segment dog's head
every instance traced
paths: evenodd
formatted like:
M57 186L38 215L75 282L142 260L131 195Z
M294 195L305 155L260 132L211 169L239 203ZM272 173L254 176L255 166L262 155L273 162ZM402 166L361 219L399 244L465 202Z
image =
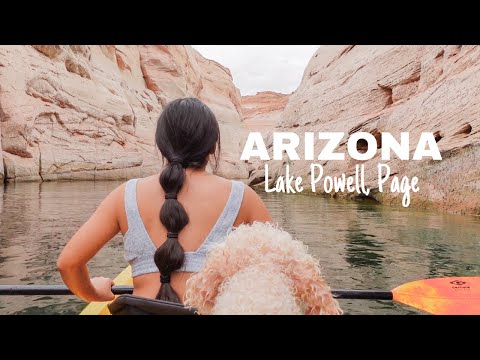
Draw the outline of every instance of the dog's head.
M273 225L257 222L251 225L241 225L228 235L225 242L211 249L203 269L187 281L185 304L197 308L200 314L225 313L243 313L256 314L275 313L338 314L342 313L337 301L333 298L329 287L322 277L318 261L309 254L305 245L299 241L293 239L290 234ZM260 299L270 299L270 311L265 301Z

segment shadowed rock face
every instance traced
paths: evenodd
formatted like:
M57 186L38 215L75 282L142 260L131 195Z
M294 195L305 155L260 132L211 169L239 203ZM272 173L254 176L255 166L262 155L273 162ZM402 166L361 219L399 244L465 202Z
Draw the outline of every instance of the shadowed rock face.
M0 46L0 150L0 179L5 175L8 180L23 181L37 180L124 179L156 173L160 167L159 155L154 145L154 131L157 119L164 105L169 101L180 97L195 96L206 102L213 110L221 126L222 138L222 160L219 173L232 178L246 178L248 174L245 164L238 161L240 139L235 135L241 120L241 99L239 91L233 84L230 72L218 63L205 59L190 46L85 46L37 45L33 46Z
M301 85L290 97L275 131L292 131L298 133L302 139L305 132L346 132L345 140L337 151L347 153L346 144L349 135L358 131L372 132L377 138L380 132L390 132L399 140L401 132L410 132L410 152L414 151L421 132L434 132L443 160L439 161L400 161L395 156L389 161L380 161L380 148L373 159L365 162L367 183L370 187L377 188L377 163L389 163L393 174L419 177L420 192L413 194L411 206L439 208L446 211L473 214L480 214L480 92L480 46L447 46L324 46L317 51L306 68ZM334 161L322 162L326 174L333 176L354 174L357 162L347 156L346 161ZM380 193L373 191L372 197L381 202L400 205L402 194ZM308 179L310 161L293 161L290 166L293 173ZM263 164L258 164L258 169L251 172L250 183L258 183L263 175ZM274 173L273 180L277 178L283 162L271 161L270 166ZM302 140L299 149L304 146Z

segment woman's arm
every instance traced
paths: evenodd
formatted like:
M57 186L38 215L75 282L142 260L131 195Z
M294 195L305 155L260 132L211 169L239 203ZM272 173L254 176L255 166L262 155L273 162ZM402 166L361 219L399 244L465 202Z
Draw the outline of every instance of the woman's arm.
M272 222L272 219L265 205L261 199L258 195L253 189L248 186L245 187L244 198L245 203L247 206L247 220L246 222L250 224L256 221L263 222Z
M98 278L90 279L89 272L86 265L91 258L110 240L120 231L118 217L119 209L123 209L123 202L124 184L116 189L105 198L91 217L76 233L66 245L59 257L57 262L57 266L64 282L73 293L86 301L108 301L114 298L111 288L113 281L107 278Z

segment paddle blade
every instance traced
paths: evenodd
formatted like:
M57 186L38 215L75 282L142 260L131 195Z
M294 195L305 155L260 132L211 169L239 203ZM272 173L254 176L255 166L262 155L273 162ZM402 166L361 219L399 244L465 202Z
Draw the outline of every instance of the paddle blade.
M431 314L440 315L476 315L480 314L480 277L448 277L444 278L435 278L416 281L404 284L396 288L392 291L393 295L393 300L416 308Z

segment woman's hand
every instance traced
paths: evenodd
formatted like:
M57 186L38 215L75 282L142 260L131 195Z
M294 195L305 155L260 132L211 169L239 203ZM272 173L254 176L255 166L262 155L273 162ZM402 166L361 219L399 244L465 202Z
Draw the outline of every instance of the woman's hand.
M57 261L57 267L65 283L72 292L80 298L88 302L93 301L106 301L113 300L114 296L111 290L112 280L104 278L97 278L91 279L88 271L87 264L102 247L109 241L120 231L119 218L118 213L123 207L124 189L126 184L123 184L110 193L104 201L103 200L95 212L90 218L75 234L62 251Z
M95 290L95 298L93 301L103 302L104 301L110 301L114 299L114 295L112 291L112 287L114 283L112 279L103 277L96 277L91 279L91 282Z

